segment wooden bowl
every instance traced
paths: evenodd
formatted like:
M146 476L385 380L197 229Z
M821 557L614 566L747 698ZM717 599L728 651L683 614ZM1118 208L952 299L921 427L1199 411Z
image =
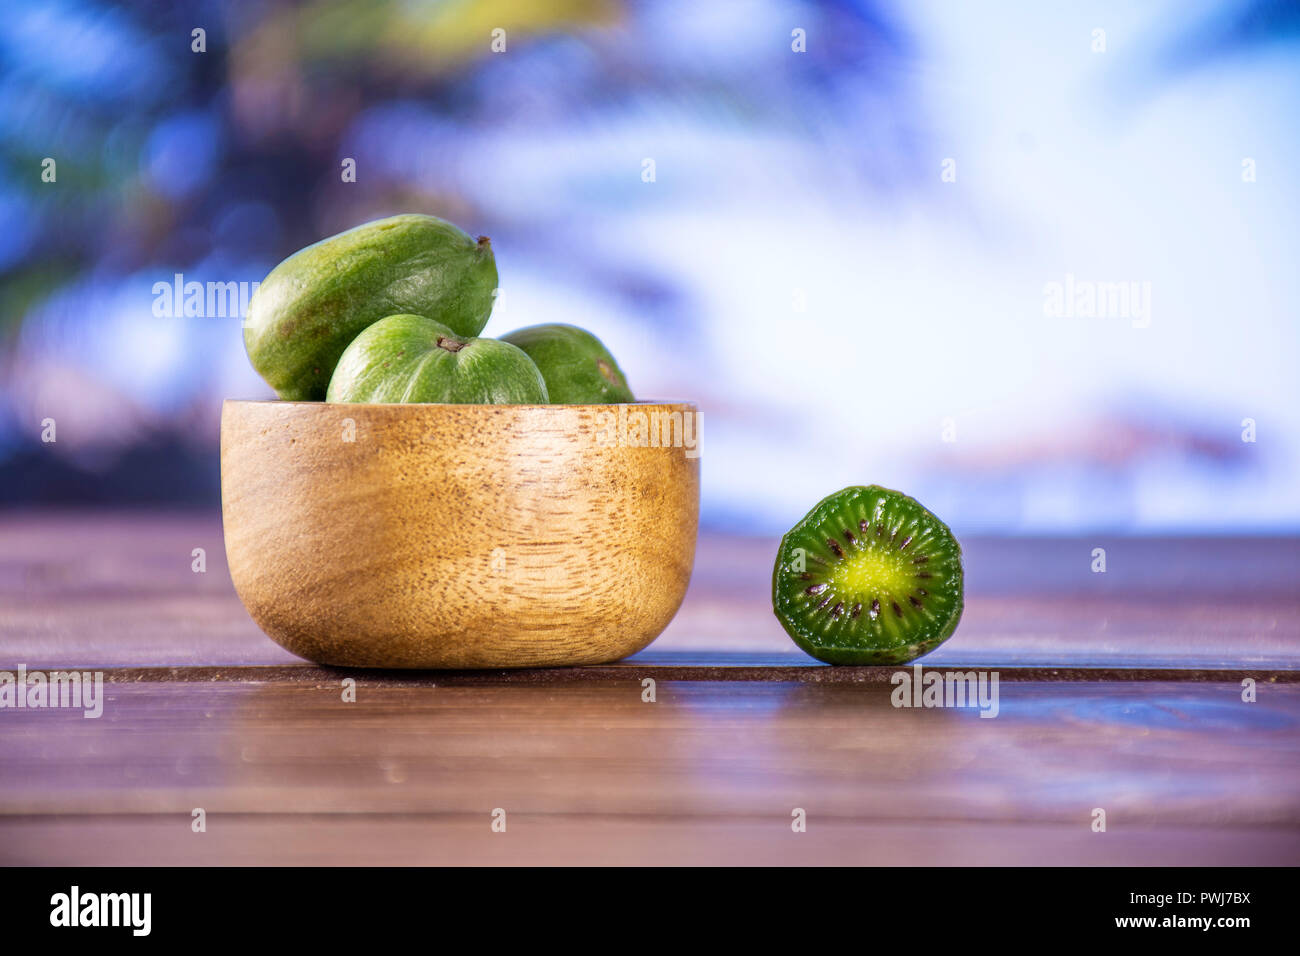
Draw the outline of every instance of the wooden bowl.
M665 628L682 602L693 564L699 504L698 414L691 404L509 406L413 404L394 405L227 400L221 421L221 480L226 553L235 588L250 615L267 635L294 654L327 665L387 668L505 668L589 664L616 660L644 648Z

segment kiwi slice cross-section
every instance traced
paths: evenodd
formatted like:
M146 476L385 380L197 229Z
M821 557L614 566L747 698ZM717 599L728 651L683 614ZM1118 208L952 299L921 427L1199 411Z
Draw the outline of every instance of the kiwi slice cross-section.
M953 634L963 610L963 575L960 546L948 527L914 498L875 485L848 487L823 499L783 537L773 573L773 604L776 615L793 640L810 655L831 664L884 665L907 662L932 650Z

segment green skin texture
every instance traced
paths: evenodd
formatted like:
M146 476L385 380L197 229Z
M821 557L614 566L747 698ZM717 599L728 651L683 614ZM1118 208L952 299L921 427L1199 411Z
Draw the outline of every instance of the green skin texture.
M956 600L949 619L938 633L915 643L890 645L872 649L857 647L831 647L817 643L812 632L802 633L797 617L788 617L782 613L781 582L796 572L789 566L792 549L807 541L806 530L821 525L827 513L835 509L842 498L850 493L874 493L897 497L923 512L950 537L952 532L941 521L914 499L899 492L873 485L865 487L849 487L826 497L809 511L783 538L778 550L773 572L772 587L773 608L784 629L796 644L809 655L832 665L894 665L909 662L930 652L947 640L957 629L964 607L964 573L960 566L960 545L952 538L956 551L956 573L951 585L956 589Z
M535 364L519 348L493 339L459 337L446 326L420 315L403 314L386 317L365 329L345 350L329 383L327 402L493 404L547 404L548 398L545 383Z
M542 372L552 404L601 404L634 402L635 398L615 360L598 338L581 328L562 324L545 324L520 329L501 338L525 351Z
M371 324L391 314L414 313L436 319L459 336L474 337L484 328L492 309L499 277L490 243L485 237L477 240L450 223L433 216L408 214L370 222L306 247L278 265L257 289L250 303L244 334L246 349L252 366L284 400L309 401L322 400L338 359L352 340Z

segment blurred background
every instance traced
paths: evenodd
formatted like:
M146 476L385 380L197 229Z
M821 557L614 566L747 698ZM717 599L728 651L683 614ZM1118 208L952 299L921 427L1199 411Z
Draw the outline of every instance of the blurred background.
M238 316L185 313L157 291L176 282L254 283L297 248L362 222L398 212L433 212L494 241L503 294L485 335L540 322L574 322L606 340L642 398L693 398L704 411L704 524L717 530L780 532L824 495L846 484L878 482L911 491L962 533L1268 533L1300 530L1300 175L1300 4L1275 0L1021 3L547 0L134 4L57 1L9 7L0 22L0 507L99 506L218 509L217 428L222 398L271 396L245 359Z

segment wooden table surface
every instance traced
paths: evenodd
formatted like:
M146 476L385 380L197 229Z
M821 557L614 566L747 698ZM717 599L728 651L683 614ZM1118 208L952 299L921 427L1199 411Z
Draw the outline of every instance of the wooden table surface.
M678 618L652 647L621 664L583 669L460 674L343 672L300 662L262 636L241 608L226 573L219 516L142 514L0 514L0 670L102 669L107 699L99 720L71 710L0 710L0 862L28 864L838 863L843 864L1297 864L1300 858L1300 542L1295 539L973 539L965 542L968 608L956 637L924 661L926 668L997 671L999 714L986 720L976 710L895 708L890 702L892 668L828 668L802 655L781 631L769 609L773 541L704 534L690 591ZM1090 571L1094 547L1107 548L1107 572ZM1244 678L1256 680L1257 701L1242 701ZM356 702L343 701L343 679L356 679ZM796 807L806 812L806 833L791 830ZM195 548L205 550L206 572L191 570ZM644 678L656 680L654 703L643 701ZM1096 808L1106 810L1106 832L1092 829ZM195 809L205 811L205 832L191 827ZM504 810L505 832L492 830L495 810Z

